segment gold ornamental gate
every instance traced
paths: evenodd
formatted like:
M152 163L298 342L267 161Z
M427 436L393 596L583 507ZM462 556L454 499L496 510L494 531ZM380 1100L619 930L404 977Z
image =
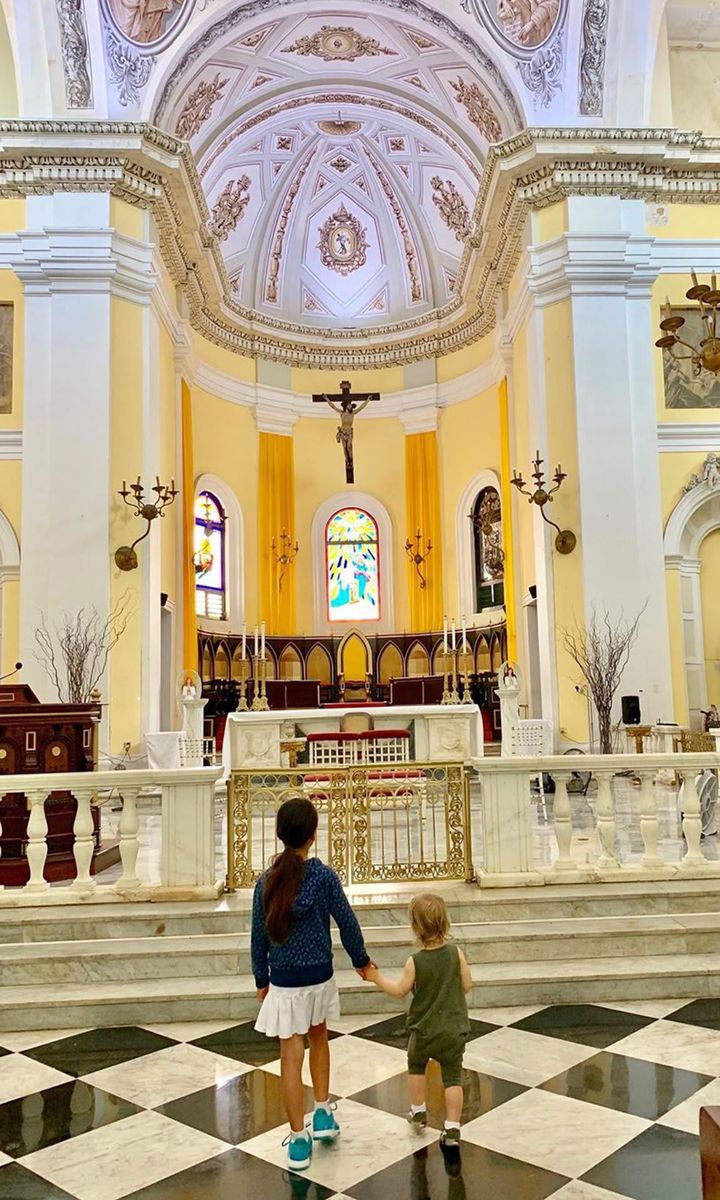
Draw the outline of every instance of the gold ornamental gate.
M284 800L297 795L306 796L318 810L317 854L334 869L345 884L395 881L470 880L473 876L468 776L462 764L432 764L410 763L393 766L316 767L307 769L233 770L228 783L227 833L228 837L228 891L253 886L279 848L275 833L276 811Z

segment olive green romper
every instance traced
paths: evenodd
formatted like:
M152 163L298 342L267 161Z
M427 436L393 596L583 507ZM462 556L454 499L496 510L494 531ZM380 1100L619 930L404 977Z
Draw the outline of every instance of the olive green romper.
M466 999L462 984L458 947L451 943L434 950L422 950L413 955L416 977L414 995L408 1014L407 1026L409 1034L408 1057L408 1072L412 1075L424 1075L429 1060L433 1059L440 1064L444 1087L459 1086L462 1081L462 1063L465 1045L470 1030Z

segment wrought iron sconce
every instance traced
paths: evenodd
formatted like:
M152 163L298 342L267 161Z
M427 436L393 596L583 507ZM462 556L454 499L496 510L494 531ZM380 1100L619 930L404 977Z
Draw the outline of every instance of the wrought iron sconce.
M283 528L280 538L280 549L278 553L277 541L274 537L271 544L271 551L276 562L281 568L278 584L279 589L281 589L284 575L288 567L292 565L299 551L299 544L296 539L293 545L292 537Z
M567 477L567 473L563 473L559 463L556 469L553 478L554 487L547 487L543 467L543 461L536 450L536 456L533 462L532 478L535 484L534 490L530 491L523 478L515 469L511 481L521 494L528 495L529 503L537 505L540 509L543 520L557 531L557 536L555 540L555 549L562 554L568 554L573 551L577 543L576 535L570 530L563 530L546 516L545 506L553 501L553 497Z
M178 492L172 479L170 485L162 485L158 475L152 491L157 494L154 502L145 500L144 489L139 475L136 483L131 484L129 490L124 480L122 490L118 493L127 505L134 510L135 514L148 523L144 533L129 546L122 546L117 549L114 557L117 567L125 572L138 568L138 560L136 550L137 545L149 535L152 522L157 518L164 516L164 508L173 503Z
M406 539L405 548L410 561L414 564L417 574L420 580L420 588L425 589L427 585L427 581L420 568L426 561L433 548L432 541L428 538L424 554L421 550L423 540L421 535L421 531L417 530L414 543L409 539Z

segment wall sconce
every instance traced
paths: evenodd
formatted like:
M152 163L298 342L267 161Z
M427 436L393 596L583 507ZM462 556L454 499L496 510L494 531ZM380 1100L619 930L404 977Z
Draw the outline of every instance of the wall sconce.
M547 488L543 468L543 461L536 450L536 456L533 462L534 471L532 477L535 482L534 490L530 491L521 475L514 470L511 482L517 488L519 492L528 496L529 503L537 505L540 509L543 520L558 531L555 541L555 549L562 554L570 554L576 546L576 536L571 530L561 530L559 526L545 515L545 506L553 500L554 495L559 489L567 476L558 464L553 477L554 486Z
M409 559L414 565L418 576L420 580L420 589L426 589L426 580L420 568L426 560L433 549L431 539L427 540L426 548L424 553L421 552L422 539L420 530L417 530L414 543L407 539L405 545L405 549L408 555Z
M292 565L299 551L299 545L296 539L293 545L291 536L283 528L280 538L280 549L278 552L277 542L274 537L271 544L271 551L276 562L281 568L278 584L279 589L281 589L284 575L288 567Z
M157 499L153 502L145 502L144 489L139 476L137 482L130 485L129 490L124 480L122 490L118 493L129 507L134 508L135 514L147 522L147 527L144 533L129 546L122 546L116 550L114 558L118 568L126 572L138 568L138 560L135 547L148 536L152 523L156 518L164 516L164 508L173 503L178 493L172 479L169 486L161 484L158 475L152 491L156 493Z

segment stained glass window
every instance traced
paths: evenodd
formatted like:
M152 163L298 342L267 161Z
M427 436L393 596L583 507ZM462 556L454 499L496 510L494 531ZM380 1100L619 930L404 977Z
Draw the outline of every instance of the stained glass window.
M379 549L377 524L370 514L359 508L345 508L334 514L327 523L325 540L328 617L332 622L378 620L380 616L379 577Z
M225 513L217 498L209 492L202 492L195 499L194 553L193 557L196 583L196 612L199 616L216 619L224 619L226 615Z
M474 555L476 602L476 613L486 608L504 604L504 554L502 546L502 522L500 497L495 487L486 487L477 496L471 515L474 533Z

